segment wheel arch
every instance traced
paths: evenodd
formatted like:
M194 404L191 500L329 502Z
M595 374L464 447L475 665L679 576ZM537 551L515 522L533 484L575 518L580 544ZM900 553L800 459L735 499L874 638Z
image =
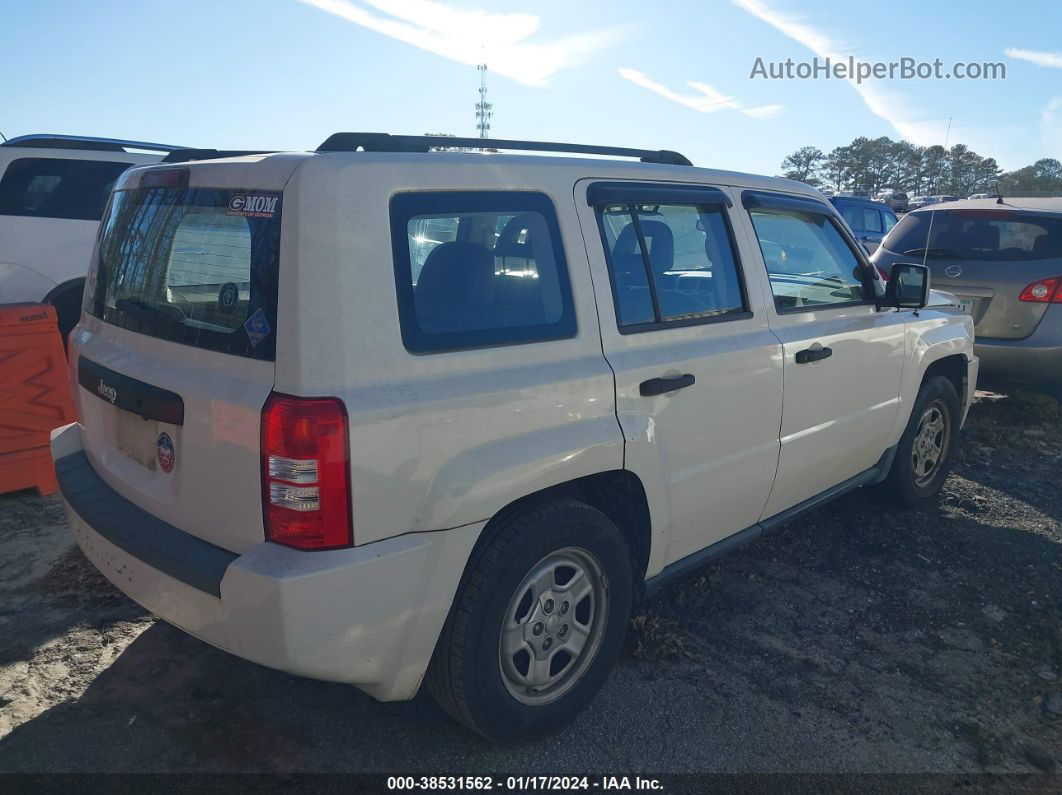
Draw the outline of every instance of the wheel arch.
M955 388L960 400L960 416L964 416L967 408L967 393L969 374L969 359L962 353L948 355L934 361L925 369L920 386L925 384L931 378L939 375L948 379Z
M52 288L43 298L43 302L54 304L56 298L72 290L78 290L83 292L86 281L86 277L78 277L61 283Z
M652 541L650 508L645 489L639 477L629 470L618 468L572 479L517 498L495 513L479 535L465 568L465 574L472 569L480 551L486 547L507 518L544 501L567 498L581 501L602 512L616 525L629 547L635 586L639 593L646 574Z

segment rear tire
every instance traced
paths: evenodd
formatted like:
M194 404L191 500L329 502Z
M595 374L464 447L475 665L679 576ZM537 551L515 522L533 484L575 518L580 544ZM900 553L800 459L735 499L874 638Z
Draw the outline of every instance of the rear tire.
M942 376L933 376L922 385L914 404L908 424L899 443L894 461L886 479L879 487L891 500L907 508L917 508L931 501L940 491L951 469L961 421L961 405L953 382Z
M489 740L499 742L529 739L553 732L571 721L599 691L622 647L631 610L633 576L627 544L615 525L600 511L570 498L539 503L504 519L489 542L474 557L440 637L427 675L427 687L441 707L460 723Z

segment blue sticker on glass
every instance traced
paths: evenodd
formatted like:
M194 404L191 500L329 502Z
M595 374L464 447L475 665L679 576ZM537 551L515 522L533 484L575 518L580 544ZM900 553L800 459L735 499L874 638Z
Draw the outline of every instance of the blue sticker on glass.
M251 344L255 347L266 337L271 333L271 328L262 309L260 308L247 318L243 325Z

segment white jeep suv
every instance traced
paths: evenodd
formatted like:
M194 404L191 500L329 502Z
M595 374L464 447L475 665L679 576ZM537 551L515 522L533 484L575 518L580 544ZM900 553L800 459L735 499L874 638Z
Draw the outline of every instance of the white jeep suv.
M165 154L181 147L128 140L64 135L36 134L12 138L0 144L0 304L20 302L48 302L55 306L63 339L78 321L82 300L82 290L99 221L114 182L130 166L157 163Z
M894 266L887 291L831 204L799 182L691 167L679 153L508 141L461 141L455 145L613 155L613 159L429 152L431 138L344 133L310 153L278 153L132 169L119 178L102 225L80 323L70 339L80 421L53 434L53 452L70 524L83 552L118 588L162 618L223 650L287 672L356 685L379 700L410 699L424 680L449 714L486 737L503 740L550 731L565 723L594 696L620 651L633 602L661 584L858 486L877 484L908 506L933 498L945 479L978 372L970 317L925 307L929 275L918 265Z

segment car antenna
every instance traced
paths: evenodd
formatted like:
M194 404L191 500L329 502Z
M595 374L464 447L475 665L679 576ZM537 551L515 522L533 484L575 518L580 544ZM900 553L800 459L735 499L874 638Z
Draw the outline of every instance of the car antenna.
M8 139L4 135L1 131L0 133L0 138L2 138L5 143L6 143Z
M1005 204L1002 194L1000 190L998 180L995 182L996 188L996 204Z
M927 267L927 262L936 205L935 202L931 207L929 224L927 232L926 243L923 253L923 267ZM952 122L952 117L949 116L943 148L945 157L947 156L948 148L948 143L950 136L950 129ZM938 173L938 181L936 187L939 191L939 170Z

